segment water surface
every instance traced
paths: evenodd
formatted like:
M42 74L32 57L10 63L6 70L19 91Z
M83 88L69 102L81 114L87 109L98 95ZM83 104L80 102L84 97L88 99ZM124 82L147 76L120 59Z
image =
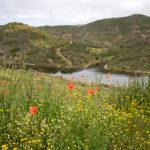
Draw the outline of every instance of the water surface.
M111 72L113 74L111 75L110 76L108 74L110 71L107 70L102 68L103 67L98 66L96 67L95 67L84 69L77 71L66 73L62 73L64 72L59 71L55 73L52 73L52 75L58 75L63 77L67 79L72 79L72 75L74 78L74 80L84 81L93 82L98 82L100 81L105 84L118 84L120 85L128 83L129 80L133 80L135 78L139 78L146 77L146 75L130 73L120 72ZM109 76L109 77L110 78L106 78L106 76ZM83 75L85 77L80 77Z

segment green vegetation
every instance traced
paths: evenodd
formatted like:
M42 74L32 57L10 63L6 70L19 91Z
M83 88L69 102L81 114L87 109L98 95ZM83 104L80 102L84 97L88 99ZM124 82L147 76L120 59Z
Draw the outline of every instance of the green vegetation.
M91 46L92 47L96 47L99 49L101 49L101 53L98 54L98 56L95 56L98 60L103 62L108 65L110 69L121 70L132 70L149 71L150 69L150 54L149 56L150 48L149 50L150 44L150 35L149 37L150 29L150 17L149 17L142 15L135 15L137 14L126 17L118 18L114 18L99 20L85 25L77 26L47 26L39 27L39 29L43 30L49 33L54 33L61 37L75 41L81 42Z
M150 35L149 37L150 29L150 17L142 15L133 15L126 17L118 18L114 18L99 20L85 25L73 26L53 26L33 27L20 23L10 23L4 26L0 26L0 57L1 63L4 61L9 64L20 64L18 65L26 64L29 66L45 67L62 68L81 68L98 63L101 63L108 66L108 69L111 69L121 71L141 71L150 72ZM59 52L57 51L59 48Z
M9 149L16 150L18 149L33 150L43 149L48 150L62 150L69 149L74 150L78 149L93 150L150 150L150 77L141 80L137 79L129 83L120 87L110 84L106 85L102 85L100 81L94 84L90 84L77 81L72 76L71 80L66 80L60 77L55 76L51 76L46 73L41 73L29 70L15 70L0 68L0 149L5 150ZM0 61L3 66L16 65L25 67L30 66L37 68L82 68L95 63L100 63L107 64L109 68L116 70L141 70L150 71L150 38L149 34L150 30L150 18L142 15L133 15L128 17L120 18L105 19L81 26L60 26L48 27L50 26L36 28L20 23L10 23L4 26L0 26ZM111 78L111 72L106 78ZM83 74L81 78L85 81Z
M144 150L148 150L150 147L150 102L150 78L148 78L148 82L136 80L131 84L128 87L124 86L122 88L109 85L103 86L99 83L95 84L89 84L66 80L59 77L52 77L42 73L21 70L17 71L0 68L0 142L0 146L3 150L10 149L29 149L37 150L40 149L71 149L116 150L114 149L120 150L124 149L129 150L133 149ZM38 109L33 111L33 107ZM69 83L73 83L70 86Z
M17 23L13 22L15 23L10 23L0 28L0 36L1 34L0 40L1 40L0 44L0 48L3 52L0 58L2 64L5 59L5 64L13 64L24 65L22 64L34 65L42 67L58 67L69 68L68 64L57 53L57 48L60 48L61 55L65 55L63 57L67 59L72 62L73 62L73 66L71 67L77 68L81 68L87 65L87 61L94 62L95 60L95 55L90 56L92 55L90 53L86 51L87 47L85 44L80 44L82 43L76 42L70 45L70 40L68 40L55 36L55 34L49 34L34 27L31 27L27 25L21 23ZM82 54L81 59L79 59L80 54L78 53L82 51L81 56ZM78 58L78 64L74 63ZM68 58L67 56L72 56Z

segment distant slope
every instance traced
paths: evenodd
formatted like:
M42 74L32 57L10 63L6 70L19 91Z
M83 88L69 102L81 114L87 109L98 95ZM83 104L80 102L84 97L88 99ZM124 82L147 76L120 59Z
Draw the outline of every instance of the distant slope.
M99 60L103 60L109 67L118 70L132 70L130 69L139 70L150 70L150 17L142 15L137 14L126 17L118 18L114 18L99 20L85 25L77 26L46 26L40 27L38 28L45 31L48 33L55 33L57 36L72 40L83 43L89 45L96 46L101 49L101 52L99 56L98 55Z
M56 67L62 67L66 68L75 67L83 67L89 63L95 61L95 55L89 52L89 47L88 47L84 44L82 44L78 42L74 42L70 45L70 40L67 40L56 36L56 35L52 34L48 34L44 31L42 31L34 27L29 26L21 23L19 23L13 22L15 23L10 23L4 26L0 26L0 62L6 64L19 64L17 65L25 64L37 66ZM57 52L57 48L61 48L61 55L64 57L60 57ZM65 60L69 60L71 62L72 66L68 65ZM75 62L78 61L77 63Z

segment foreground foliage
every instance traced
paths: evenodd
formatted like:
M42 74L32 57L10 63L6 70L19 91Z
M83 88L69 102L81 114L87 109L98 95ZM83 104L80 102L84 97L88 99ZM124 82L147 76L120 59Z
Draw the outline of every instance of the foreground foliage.
M0 146L3 150L10 149L22 149L26 150L49 149L73 149L116 150L129 150L133 149L140 150L146 150L150 148L150 107L149 94L150 84L148 83L143 86L135 83L125 88L109 87L102 86L99 84L92 85L75 82L73 77L71 81L67 81L58 77L52 77L47 74L34 72L17 71L1 69L0 74Z

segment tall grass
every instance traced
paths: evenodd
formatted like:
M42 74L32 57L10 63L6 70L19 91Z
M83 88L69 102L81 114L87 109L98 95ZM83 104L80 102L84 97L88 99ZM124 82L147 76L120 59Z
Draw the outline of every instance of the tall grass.
M135 149L140 150L145 150L149 149L150 141L149 142L150 133L149 129L150 125L149 112L150 114L149 99L149 81L146 85L144 79L142 84L137 81L127 88L117 89L117 87L104 87L98 83L97 85L81 84L78 82L64 80L58 77L52 77L42 73L19 70L21 71L10 70L1 68L0 71L0 145L2 149L20 149L25 150L52 149L56 150L65 149L83 149L87 150L91 149L96 150L131 150ZM38 112L35 114L30 114L30 108L34 106L38 108ZM89 89L94 89L97 87L100 89L92 94L87 93ZM67 86L71 82L76 86L71 91Z

